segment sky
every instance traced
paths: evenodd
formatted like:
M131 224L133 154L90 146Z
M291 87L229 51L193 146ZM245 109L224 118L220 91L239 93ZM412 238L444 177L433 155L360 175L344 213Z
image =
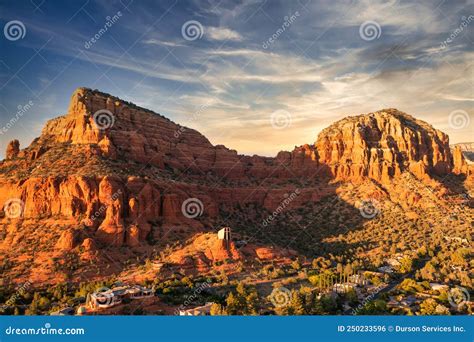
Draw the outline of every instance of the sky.
M46 121L66 113L71 94L78 86L98 89L159 113L178 123L199 130L214 144L223 144L241 153L274 156L279 150L291 150L297 145L315 142L319 131L345 116L371 112L385 108L396 108L428 122L449 135L452 143L474 141L473 72L474 0L451 0L409 1L397 0L375 1L326 0L274 1L269 0L223 1L130 0L106 1L0 0L0 95L0 159L10 139L19 139L23 149L39 134Z

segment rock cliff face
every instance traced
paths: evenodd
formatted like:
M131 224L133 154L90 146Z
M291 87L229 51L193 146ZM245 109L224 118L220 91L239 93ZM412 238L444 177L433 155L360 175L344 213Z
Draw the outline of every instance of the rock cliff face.
M67 115L48 122L42 133L41 139L60 143L83 144L95 144L103 156L112 159L125 159L164 168L201 174L211 172L218 176L228 179L238 179L250 177L265 177L278 162L290 167L292 172L299 174L308 174L312 166L317 166L315 151L306 145L293 151L281 153L276 159L253 156L253 157L238 155L235 150L231 150L221 145L214 146L199 132L176 124L160 115L108 95L83 88L80 88L73 94ZM277 175L286 176L286 172L279 169Z
M453 165L453 159L450 152L448 136L424 122L416 119L411 116L393 109L389 109L380 112L346 118L332 125L321 132L315 144L319 155L319 163L329 166L333 175L337 178L343 180L359 180L368 177L383 183L389 182L392 177L400 175L403 171L410 171L419 178L424 178L430 175L444 175L452 171Z
M454 166L453 171L458 174L465 174L471 177L474 173L474 143L460 143L451 146L453 157L453 162Z
M201 229L205 226L211 226L222 208L231 212L235 207L247 204L260 206L270 211L278 210L288 197L292 200L283 206L296 208L307 203L316 202L331 192L326 185L329 180L360 182L369 179L385 184L405 172L411 172L421 180L455 171L459 173L466 172L465 162L461 152L451 153L447 136L426 123L393 109L347 118L337 122L321 132L314 144L297 147L291 152L281 152L274 158L243 156L223 146L214 146L199 132L176 124L160 115L100 92L84 88L74 91L67 115L48 121L41 135L27 148L19 152L18 140L8 144L7 159L0 164L0 206L12 199L20 199L23 211L21 218L4 213L7 220L64 217L76 220L89 233L79 237L70 232L64 233L57 242L57 249L73 248L84 244L91 248L98 242L107 246L126 246L139 247L153 234L153 227L182 226L188 229ZM187 199L197 199L196 211L188 213L185 204ZM296 186L298 182L306 184L301 190ZM215 247L216 256L222 248Z
M20 149L20 145L18 140L16 139L14 140L12 140L8 145L6 151L6 159L12 159L18 156Z
M176 124L160 115L133 105L111 96L80 87L73 95L67 115L50 121L43 131L42 137L59 142L97 145L102 155L111 159L127 159L163 168L203 174L210 172L227 179L258 178L266 177L270 173L276 177L288 178L293 176L312 175L318 170L325 169L338 179L355 180L367 177L382 181L408 170L420 177L432 174L443 175L453 170L453 159L450 152L448 136L424 122L393 109L343 119L322 131L313 145L305 145L296 148L291 152L280 152L276 158L252 157L239 155L234 151L220 145L214 146L199 132Z

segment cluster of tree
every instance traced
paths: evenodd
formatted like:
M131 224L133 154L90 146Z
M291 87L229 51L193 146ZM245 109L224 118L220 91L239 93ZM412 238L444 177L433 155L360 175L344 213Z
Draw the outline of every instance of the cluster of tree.
M469 271L474 265L470 265L470 260L472 260L472 252L467 248L462 248L453 249L443 244L438 247L437 253L416 274L417 279L437 282L458 284L464 287L472 289L473 287L473 283Z
M246 287L243 283L239 283L234 291L230 292L227 297L225 301L225 305L214 303L211 309L211 315L258 315L259 300L258 295L255 288L251 287Z
M357 310L356 309L356 314L359 315L382 315L387 313L388 311L386 303L386 301L381 299L377 299L375 300L367 301L362 307Z
M425 300L420 304L419 312L417 312L421 315L450 315L450 311L449 308L443 305L438 303L434 298L429 298Z
M277 315L313 315L336 314L341 312L343 299L338 297L333 297L329 295L324 295L320 296L313 290L307 287L302 287L298 290L294 289L290 291L288 304L274 308L274 310Z
M431 288L429 283L425 281L423 282L418 282L413 279L409 278L405 278L398 286L398 289L404 293L407 294L413 294L429 290Z

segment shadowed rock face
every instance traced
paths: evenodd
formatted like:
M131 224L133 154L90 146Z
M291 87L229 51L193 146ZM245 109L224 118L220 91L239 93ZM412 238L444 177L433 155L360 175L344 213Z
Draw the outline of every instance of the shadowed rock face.
M20 149L20 145L18 140L17 139L10 141L10 142L7 147L6 152L6 159L12 159L18 156Z
M22 199L24 206L23 218L64 216L83 222L94 234L86 239L89 246L95 245L95 240L107 245L136 247L144 242L151 232L151 224L177 224L199 230L204 224L183 214L182 205L187 198L197 198L202 203L204 223L212 225L212 220L218 217L220 208L231 209L251 202L272 211L276 209L285 197L295 191L294 179L309 182L288 206L296 208L309 202L316 202L328 194L324 186L330 178L340 181L361 182L370 178L384 185L408 170L422 180L452 172L468 173L462 153L451 154L448 136L424 122L393 109L346 118L335 123L321 132L314 144L297 147L291 152L281 152L274 158L238 155L235 151L220 145L214 146L199 132L176 124L162 116L109 95L81 87L74 92L67 115L49 121L43 130L42 135L27 148L19 152L18 141L10 143L7 159L0 164L0 205L12 198ZM70 231L57 244L62 249L81 244Z

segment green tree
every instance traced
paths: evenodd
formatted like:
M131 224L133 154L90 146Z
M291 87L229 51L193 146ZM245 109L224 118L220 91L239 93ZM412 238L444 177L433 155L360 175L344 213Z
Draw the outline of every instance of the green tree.
M378 299L377 300L368 302L356 313L359 315L378 315L383 314L387 312L386 302L384 300Z
M420 304L420 309L419 313L422 315L432 315L436 314L436 308L438 304L437 303L433 298L429 298L425 300Z
M213 303L210 310L210 315L215 316L227 315L226 314L226 310L222 307L222 305L217 303Z
M344 274L347 275L351 275L353 273L353 269L351 265L352 264L347 264L344 268Z
M243 283L239 283L236 288L236 293L231 292L226 299L227 306L226 309L227 314L232 315L256 315L258 306L258 295L255 289L251 288L247 289Z
M305 314L304 303L301 294L298 292L293 290L292 293L290 303L291 310L291 314L296 315L303 315Z
M294 260L291 264L291 265L294 270L300 270L301 268L301 264L299 259L298 258Z
M420 274L423 280L424 279L429 281L433 281L435 278L436 269L435 268L429 261L420 271Z
M229 315L239 315L240 308L240 304L238 300L233 293L234 292L230 292L227 297L226 300L226 310Z
M400 261L400 272L403 273L407 273L411 272L413 264L413 262L411 258L407 256L404 256Z

